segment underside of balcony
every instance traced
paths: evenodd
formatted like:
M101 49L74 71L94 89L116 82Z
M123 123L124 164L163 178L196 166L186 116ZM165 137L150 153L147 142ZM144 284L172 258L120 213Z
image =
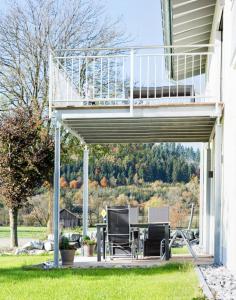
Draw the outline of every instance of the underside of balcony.
M63 108L57 107L57 116L61 121L64 127L86 144L138 143L161 142L208 142L213 130L216 118L221 115L221 105L213 103L191 103L187 104L175 104L139 106L135 106L131 115L129 106L99 106Z

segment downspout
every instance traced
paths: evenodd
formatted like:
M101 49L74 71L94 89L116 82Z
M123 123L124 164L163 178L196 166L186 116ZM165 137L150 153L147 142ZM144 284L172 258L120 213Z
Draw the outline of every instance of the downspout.
M168 46L172 46L172 9L171 11L172 4L172 0L162 0L161 3L162 14L163 32L163 41L164 45ZM169 65L169 60L167 60L167 64L168 68L170 71L170 78L173 78L173 69L172 58L171 56L171 61ZM164 51L169 54L173 52L173 49L171 48L164 48Z
M220 102L224 101L223 100L223 11L222 9L222 14L220 23L220 27L219 29L221 33L221 46L220 53L221 57L220 64Z

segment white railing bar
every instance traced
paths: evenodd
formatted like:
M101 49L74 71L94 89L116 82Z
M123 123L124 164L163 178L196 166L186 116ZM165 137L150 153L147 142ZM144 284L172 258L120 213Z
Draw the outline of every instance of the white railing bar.
M100 68L101 66L100 79L100 97L103 98L102 94L103 90L103 84L102 86L103 80L103 59L101 56Z
M54 65L52 59L52 55L53 55L50 49L49 50L49 118L51 118L52 110L52 106L54 90Z
M208 51L210 52L187 52L169 53L152 53L148 54L148 53L139 54L135 54L135 56L139 57L140 56L184 56L185 54L192 55L200 55L198 54L207 55L211 55L215 52ZM79 56L54 56L54 59L64 59L81 58L85 58L85 57L93 59L93 58L97 59L102 58L110 58L121 57L119 58L125 57L129 57L129 55L95 55L91 56L81 55Z
M194 83L194 55L192 58L192 93L193 95Z
M81 96L81 61L79 57L79 99Z
M155 76L154 80L155 84L154 83L155 87L154 96L156 99L156 95L157 81L157 56L155 56L155 57L154 61L155 59L154 66L154 78Z
M184 95L186 95L186 86L187 82L186 73L186 61L187 57L185 53L184 60L184 79L185 77L184 84L185 82L184 91Z
M93 100L95 97L95 59L93 59Z
M104 47L98 48L100 47L94 48L78 48L58 49L52 50L55 52L53 53L67 51L67 52L82 51L99 51L108 50L112 51L121 50L128 50L135 49L133 50L146 49L157 49L162 48L166 49L185 48L191 48L196 47L194 48L213 47L217 46L214 44L195 44L189 45L156 45L138 46L118 47Z
M100 59L98 58L106 58L110 57L108 58L123 57L129 57L129 55L121 55L115 54L117 55L90 55L92 56L88 55L79 55L71 56L67 56L66 55L66 59L77 58L82 58L86 57L90 59L96 58ZM56 59L60 59L65 58L63 55L63 57L59 56L55 56L54 58Z
M85 96L87 100L88 98L88 67L87 56L85 62L86 73L86 77L85 90Z
M118 98L116 97L117 95L117 56L115 59L115 98Z
M201 67L202 63L202 56L200 53L200 95L202 92L202 74L201 70L202 66Z
M149 83L150 79L149 81L150 71L150 56L147 56L147 100L149 97Z
M200 54L207 55L211 55L214 53L212 52L182 52L180 53L161 53L145 54L136 54L137 57L142 56L151 56L149 57L154 56L184 56L186 54L195 56Z
M71 60L71 82L72 80L71 89L71 100L72 98L72 91L74 80L73 81L74 74L73 73L74 69L73 71L74 67L73 62L73 57Z
M142 83L141 85L142 81L142 58L140 55L139 62L139 97L141 100L141 93Z
M69 100L69 94L68 96L69 90L69 82L67 79L66 84L66 93L67 105ZM67 70L65 69L67 71L65 71L67 75L68 79L69 78ZM66 66L66 58L64 63L65 63Z
M134 106L133 95L134 79L134 51L135 50L131 49L130 54L130 113L133 113L133 104Z
M108 56L107 61L108 74L107 72L108 75L108 88L107 93L108 97L107 97L109 100L110 90L110 59Z
M164 57L162 57L161 64L161 83L163 86L163 81L165 77L165 73L164 62ZM161 96L163 96L163 87L161 91Z
M170 86L171 72L171 66L170 68L171 64L171 58L169 55L169 77L168 75L169 79L168 77L169 81L168 83L169 85L169 99L170 97Z
M177 88L177 97L178 95L178 88L179 84L178 80L179 76L179 72L178 59L178 55L177 58L177 74L176 78L177 78L176 82Z
M124 62L124 57L123 57L122 72L122 77L123 79L122 84L123 96L125 99L125 69L124 64L125 60Z

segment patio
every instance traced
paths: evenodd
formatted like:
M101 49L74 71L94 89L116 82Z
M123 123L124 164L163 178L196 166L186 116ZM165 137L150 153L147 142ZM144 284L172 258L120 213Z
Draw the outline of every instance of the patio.
M96 257L90 257L76 256L75 259L74 264L72 268L129 268L151 268L165 265L169 263L169 262L156 257L148 257L137 259L132 260L127 258L117 259L112 260L108 259L107 261L102 260L101 262L97 262ZM206 255L202 255L195 259L189 254L173 255L170 263L191 263L195 265L204 265L213 263L213 257ZM71 268L67 266L63 266L63 268Z

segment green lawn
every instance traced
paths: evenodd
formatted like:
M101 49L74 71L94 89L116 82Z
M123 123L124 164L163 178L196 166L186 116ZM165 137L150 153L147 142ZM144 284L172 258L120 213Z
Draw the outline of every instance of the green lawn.
M171 250L172 254L189 254L189 250L188 250L187 246L183 246L182 248L172 248Z
M21 238L25 238L40 239L44 239L46 236L46 227L32 227L22 226L18 226L18 237ZM6 226L2 226L1 228L0 226L0 238L6 238L10 237L10 228Z
M188 264L183 265L179 264L167 264L166 266L149 269L83 269L45 270L30 269L25 266L42 262L50 258L45 256L0 256L0 299L8 300L45 299L64 299L105 300L120 299L124 300L128 299L133 300L157 299L159 300L166 299L188 300L193 299L197 300L204 299L201 292L196 274L192 266Z
M24 226L18 226L18 237L21 238L43 239L45 239L47 234L47 229L46 227L42 227ZM10 228L7 226L0 226L0 238L6 238L10 237ZM78 228L74 228L76 229L67 229L63 231L66 232L68 231L71 232L79 232L82 230Z

